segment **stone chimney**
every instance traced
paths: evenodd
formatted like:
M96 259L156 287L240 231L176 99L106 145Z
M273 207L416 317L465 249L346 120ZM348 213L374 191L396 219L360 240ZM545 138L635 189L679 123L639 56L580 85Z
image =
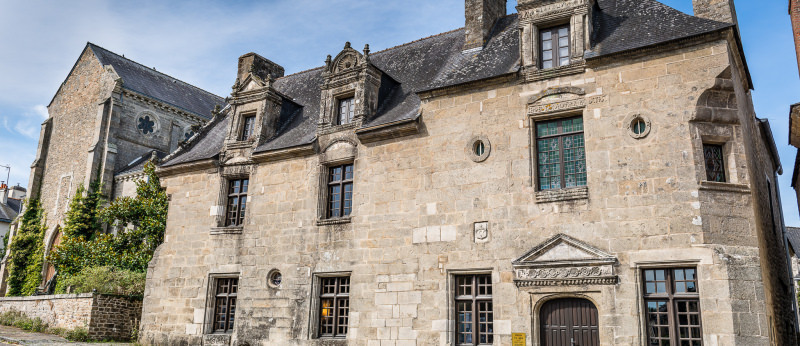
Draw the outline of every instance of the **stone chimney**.
M242 81L247 77L250 72L252 72L264 81L273 80L284 76L285 71L283 67L255 53L251 52L241 56L239 59L238 68L237 81Z
M9 190L8 186L5 183L1 182L0 183L0 189L2 189L2 191L0 193L0 204L6 204L7 202Z
M466 32L466 38L464 50L483 48L488 40L494 25L498 20L506 15L506 4L507 0L465 0L465 10L466 20L465 24Z
M693 0L693 7L695 16L697 17L730 23L738 25L738 22L735 9L734 0Z
M800 0L790 0L789 7L789 13L791 20L792 24L795 47L797 58L798 67L798 71L800 71Z

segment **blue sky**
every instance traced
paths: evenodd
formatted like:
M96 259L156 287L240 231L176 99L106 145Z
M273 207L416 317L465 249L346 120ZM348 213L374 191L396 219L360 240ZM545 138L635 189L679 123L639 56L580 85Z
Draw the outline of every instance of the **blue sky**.
M327 54L337 54L348 40L358 49L369 42L373 52L463 26L463 0L425 0L379 1L372 0L142 1L129 2L105 0L61 1L29 0L0 0L0 76L0 165L12 164L11 183L27 186L30 165L35 155L40 124L47 116L46 107L88 40L96 44L222 96L228 95L235 78L238 55L254 51L284 66L289 74L322 65ZM788 145L788 106L800 101L800 85L786 0L760 1L738 1L737 5L744 47L755 86L753 94L758 117L770 119L785 171L779 182L787 225L800 226L797 203L790 183L796 150ZM663 0L665 4L692 14L691 0ZM509 1L509 13L515 12L516 1ZM6 172L0 167L0 180L4 180Z

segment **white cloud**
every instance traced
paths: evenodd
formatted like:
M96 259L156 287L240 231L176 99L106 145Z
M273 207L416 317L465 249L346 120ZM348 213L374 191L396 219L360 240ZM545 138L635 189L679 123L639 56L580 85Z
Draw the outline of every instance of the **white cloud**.
M46 120L49 116L48 110L46 106L42 105L37 105L33 107L33 112L41 117L42 120Z

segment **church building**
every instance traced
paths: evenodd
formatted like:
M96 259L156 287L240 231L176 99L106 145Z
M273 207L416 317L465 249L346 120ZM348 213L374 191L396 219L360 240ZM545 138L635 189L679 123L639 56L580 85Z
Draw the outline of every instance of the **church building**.
M748 346L796 344L796 312L776 178L782 171L769 123L755 116L751 94L753 86L742 46L733 0L694 0L694 17L652 0L518 0L517 13L506 14L506 0L465 0L466 27L380 51L343 41L343 49L319 60L324 66L286 76L281 65L255 53L241 55L231 97L198 133L163 159L158 172L171 199L165 238L148 269L139 342L157 345L535 345ZM118 96L99 106L97 120L115 106ZM174 123L160 122L160 134L176 132ZM130 120L137 121L145 111L132 106ZM45 182L56 195L61 185ZM198 117L215 102L209 102L197 112Z

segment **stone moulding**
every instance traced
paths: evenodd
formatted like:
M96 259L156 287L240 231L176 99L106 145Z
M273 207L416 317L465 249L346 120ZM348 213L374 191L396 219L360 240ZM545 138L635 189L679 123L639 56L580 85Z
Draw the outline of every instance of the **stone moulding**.
M243 227L239 226L235 227L215 227L211 228L211 230L210 234L213 235L231 235L231 234L235 235L242 234L243 232Z
M317 226L321 226L334 225L350 223L352 221L350 217L340 217L342 218L321 219L317 221Z
M421 119L421 115L418 115L415 119L396 122L386 124L373 127L365 128L355 131L358 138L361 143L371 143L391 139L414 135L419 133Z
M580 62L560 67L545 69L540 69L534 66L526 66L523 71L523 77L526 82L535 82L554 78L583 73L586 71L586 66L585 62Z
M603 251L588 244L563 234L558 234L537 246L512 263L515 278L514 280L517 287L583 285L612 285L617 283L618 279L614 272L614 265L618 262L617 258Z
M544 203L568 201L575 200L588 199L589 196L588 187L577 187L579 188L574 188L554 190L537 191L535 196L536 200L536 203Z
M262 152L253 154L252 159L256 162L269 162L312 155L316 153L316 149L315 142L311 144L276 150L266 152Z
M752 192L749 186L744 184L727 183L707 181L700 181L700 190L707 191L727 192L749 194Z

